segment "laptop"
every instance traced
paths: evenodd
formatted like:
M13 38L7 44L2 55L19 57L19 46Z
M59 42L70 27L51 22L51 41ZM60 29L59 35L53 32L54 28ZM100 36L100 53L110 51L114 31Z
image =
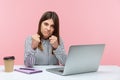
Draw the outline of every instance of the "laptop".
M70 75L83 73L96 72L98 70L102 56L104 50L105 44L90 44L86 45L74 45L70 46L69 51L66 62L64 67L53 68L45 69L49 72L50 72L60 75L65 75L63 76Z

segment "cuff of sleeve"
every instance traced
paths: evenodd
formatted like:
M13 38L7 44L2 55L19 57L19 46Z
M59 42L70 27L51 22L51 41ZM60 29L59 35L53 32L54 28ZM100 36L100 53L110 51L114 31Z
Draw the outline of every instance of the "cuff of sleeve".
M53 49L53 53L55 53L55 54L60 51L60 46L58 46L58 48L54 50Z
M31 46L30 49L32 53L36 53L37 49L34 50L34 48L33 50Z

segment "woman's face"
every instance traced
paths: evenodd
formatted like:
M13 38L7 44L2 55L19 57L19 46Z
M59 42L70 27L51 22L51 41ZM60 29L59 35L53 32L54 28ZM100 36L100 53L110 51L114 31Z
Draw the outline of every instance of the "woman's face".
M41 33L42 33L44 38L46 39L50 37L48 36L51 36L53 34L54 30L54 23L52 19L50 19L43 21L41 24Z

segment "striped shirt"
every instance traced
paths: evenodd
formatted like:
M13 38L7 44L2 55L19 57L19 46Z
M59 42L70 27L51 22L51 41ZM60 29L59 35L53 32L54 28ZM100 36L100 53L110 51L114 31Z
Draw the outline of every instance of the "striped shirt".
M25 41L24 57L24 62L25 66L29 67L33 67L35 65L58 65L59 63L63 65L65 64L67 56L65 52L65 50L63 42L61 38L60 39L60 44L56 50L53 50L54 55L53 53L52 55L52 47L49 41L50 40L46 40L42 39L41 41L43 46L43 51L41 51L41 50L37 48L36 50L32 49L31 44L32 46L32 38L30 35Z

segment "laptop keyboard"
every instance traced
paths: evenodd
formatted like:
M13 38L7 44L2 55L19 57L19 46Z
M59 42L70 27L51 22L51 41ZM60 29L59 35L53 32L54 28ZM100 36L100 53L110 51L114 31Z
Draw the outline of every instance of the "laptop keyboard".
M59 72L63 72L65 70L58 70Z
M63 72L64 70L64 68L54 68L50 69L58 72Z

